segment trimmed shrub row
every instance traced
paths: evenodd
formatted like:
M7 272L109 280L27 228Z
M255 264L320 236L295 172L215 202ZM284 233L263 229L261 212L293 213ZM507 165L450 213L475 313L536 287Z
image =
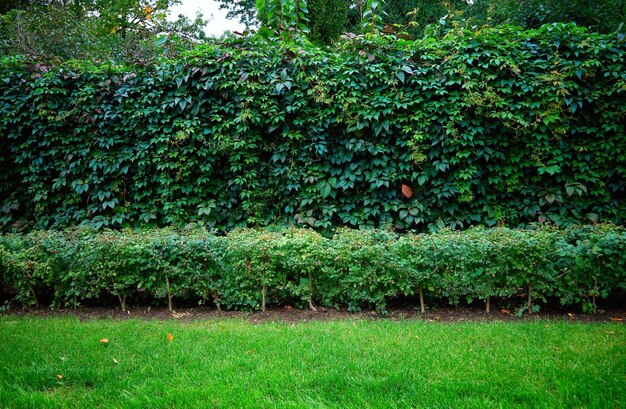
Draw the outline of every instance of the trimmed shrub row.
M222 238L203 231L152 230L143 232L125 231L37 231L25 235L11 234L0 237L0 282L13 297L8 302L39 306L41 297L52 299L52 308L79 306L87 300L116 296L123 311L128 303L167 302L172 310L174 299L232 309L263 309L268 305L294 305L299 308L345 307L352 311L373 307L384 314L389 302L400 298L419 299L421 309L434 300L446 300L451 304L482 299L489 310L492 296L516 305L519 312L534 311L549 298L558 299L562 305L581 305L585 312L595 312L598 299L626 290L626 230L609 224L562 229L543 227L525 230L504 228L472 228L462 232L445 230L436 233L398 235L389 231L340 229L328 238L308 229L278 228L274 230L239 229Z

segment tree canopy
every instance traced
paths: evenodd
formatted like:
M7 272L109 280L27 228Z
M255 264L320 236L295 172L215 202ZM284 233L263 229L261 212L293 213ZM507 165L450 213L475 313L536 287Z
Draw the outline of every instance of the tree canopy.
M445 23L447 18L460 19L469 26L496 26L502 24L511 24L527 29L536 28L544 24L557 22L574 23L595 32L606 33L624 29L626 18L626 3L621 0L596 0L592 2L584 0L451 0L444 2L437 0L395 0L391 1L377 1L384 23L394 26L417 38L423 37L426 27L430 24ZM362 16L360 12L367 0L308 0L309 18L308 26L311 40L319 43L328 44L337 39L342 32L347 31L355 32L359 30ZM229 18L236 18L249 28L264 22L264 16L259 16L255 8L255 0L217 0L221 3L220 8L227 10Z
M99 61L134 61L153 57L159 52L171 52L178 48L197 43L206 37L202 29L206 22L199 13L193 21L181 15L173 22L167 20L167 13L171 6L180 2L180 0L152 0L147 3L136 0L33 0L9 0L0 7L0 52L13 55L18 54L38 56L62 60L75 59L87 59Z

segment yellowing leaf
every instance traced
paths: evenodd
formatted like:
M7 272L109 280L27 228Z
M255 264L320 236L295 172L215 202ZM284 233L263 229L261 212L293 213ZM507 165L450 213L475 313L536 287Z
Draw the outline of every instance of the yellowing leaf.
M174 337L172 333L168 333L167 336L167 338L170 342L173 341Z
M56 375L57 379L62 380L63 378L64 377L60 374L58 374Z

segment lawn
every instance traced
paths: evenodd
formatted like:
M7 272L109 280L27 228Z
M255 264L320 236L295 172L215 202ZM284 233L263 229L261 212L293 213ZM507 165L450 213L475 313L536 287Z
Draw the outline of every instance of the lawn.
M266 407L271 408L511 408L626 408L626 327L621 324L587 324L547 321L528 322L432 323L423 321L343 320L294 324L271 322L256 325L241 319L182 322L171 320L92 320L81 322L75 318L36 318L9 316L0 317L0 408L52 407L155 408L167 407L210 408Z

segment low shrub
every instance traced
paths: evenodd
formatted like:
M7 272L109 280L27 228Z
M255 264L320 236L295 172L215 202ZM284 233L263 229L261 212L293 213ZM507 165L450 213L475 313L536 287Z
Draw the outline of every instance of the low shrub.
M167 301L169 308L174 309L174 300L245 310L265 309L267 305L293 305L300 308L346 307L353 312L365 307L385 313L390 301L418 295L422 312L433 301L446 301L453 305L481 299L489 312L492 297L516 306L518 313L535 312L549 299L558 299L563 306L579 305L586 312L595 312L599 299L626 291L626 229L612 225L560 228L544 226L522 229L476 227L463 231L443 230L433 233L399 235L392 231L338 229L328 238L312 230L295 228L239 229L220 237L203 230L184 231L169 229L142 231L115 231L69 230L61 232L44 231L0 236L0 284L14 294L4 307L14 302L24 306L41 306L41 296L52 299L51 308L76 307L90 299L118 298L121 310L125 310L128 300L138 303Z

